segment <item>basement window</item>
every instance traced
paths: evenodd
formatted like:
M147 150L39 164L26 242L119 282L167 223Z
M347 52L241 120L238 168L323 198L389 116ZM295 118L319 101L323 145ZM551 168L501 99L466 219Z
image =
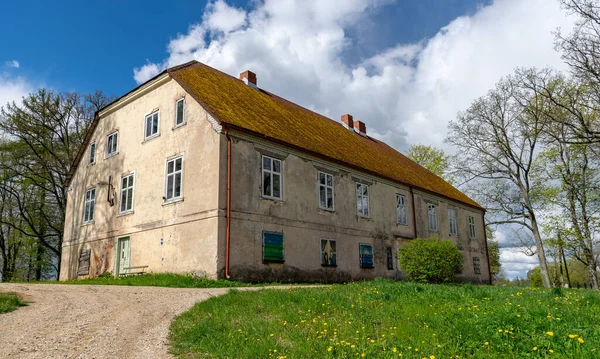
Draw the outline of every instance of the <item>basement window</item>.
M337 266L336 259L336 240L321 239L321 266Z
M473 216L469 216L468 219L469 225L469 229L470 237L475 239L476 235L475 219Z
M428 210L429 228L430 231L438 231L437 218L436 205L434 204L429 203L427 206Z
M262 158L262 197L267 198L281 200L282 198L282 164L281 160L280 160L263 155Z
M87 190L85 194L84 205L83 223L89 223L93 221L94 219L94 211L96 194L96 190L97 189L94 188Z
M394 269L393 258L393 253L392 248L388 246L387 248L386 246L386 260L387 268L388 270L392 270Z
M359 251L360 267L363 268L373 268L374 266L373 255L373 246L370 244L361 244L363 243L359 244Z
M159 129L159 113L155 112L150 114L145 117L145 140L149 139L158 135Z
M449 234L452 235L456 235L457 233L456 211L455 209L448 209L449 227Z
M479 257L473 257L473 264L474 272L476 275L480 275L481 273L481 268L480 261Z
M284 263L284 250L283 233L271 232L263 232L263 262L268 263L266 262Z
M184 114L184 106L185 108L184 98L182 98L176 101L176 114L175 127L177 127L183 125L185 121Z
M334 188L333 175L318 171L319 191L319 208L325 209L333 211L334 209Z
M369 217L369 198L368 185L361 183L356 182L356 186L357 208L357 212L358 216L363 217Z
M183 169L182 165L183 161L183 156L181 156L167 161L166 167L166 171L165 196L166 201L170 201L175 200L181 198L182 194L182 179Z

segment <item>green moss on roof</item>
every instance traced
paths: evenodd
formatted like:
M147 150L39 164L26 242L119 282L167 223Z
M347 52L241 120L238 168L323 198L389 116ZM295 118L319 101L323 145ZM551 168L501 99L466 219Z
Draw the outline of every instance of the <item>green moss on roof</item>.
M179 83L207 110L225 125L231 125L293 146L366 171L385 178L438 194L480 208L477 203L445 181L384 143L369 137L364 137L346 129L340 122L332 120L263 90L251 88L240 80L198 62L193 62L166 71Z

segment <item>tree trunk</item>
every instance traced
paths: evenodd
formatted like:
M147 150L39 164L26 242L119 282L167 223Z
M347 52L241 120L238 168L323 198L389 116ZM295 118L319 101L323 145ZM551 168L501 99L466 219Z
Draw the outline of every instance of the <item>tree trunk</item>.
M530 209L530 214L532 230L536 245L537 254L539 262L540 267L540 271L543 283L545 288L551 288L552 286L549 277L546 258L543 245L542 239L534 213Z

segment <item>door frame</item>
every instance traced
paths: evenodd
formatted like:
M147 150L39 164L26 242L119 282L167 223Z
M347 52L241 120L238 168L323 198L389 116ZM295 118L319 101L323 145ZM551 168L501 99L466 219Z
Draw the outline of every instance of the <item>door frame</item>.
M116 242L115 249L116 247L115 258L115 268L114 272L117 277L121 274L120 271L120 267L121 263L120 262L121 244L124 239L127 239L129 242L128 252L129 260L130 262L131 258L131 235L124 235L116 238Z

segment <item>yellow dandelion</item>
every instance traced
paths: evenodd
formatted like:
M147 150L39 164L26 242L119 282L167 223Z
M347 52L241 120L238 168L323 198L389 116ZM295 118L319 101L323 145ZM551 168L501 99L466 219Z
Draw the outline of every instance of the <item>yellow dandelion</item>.
M575 334L569 334L568 337L572 339L576 338L578 336Z
M484 345L487 345L485 346L489 345L489 342L485 342Z
M362 352L361 357L365 357L366 355L367 354L363 353Z
M554 334L554 333L550 331L545 333L549 336L553 336Z
M392 350L392 352L396 353L397 352L397 348L395 346Z
M436 356L432 355L431 354L430 359L435 359L435 357Z
M554 353L554 350L550 349L549 352L550 353Z
M584 343L584 340L580 337L576 339L580 342L578 343Z
M539 348L535 347L534 346L533 351L537 351L537 349Z

